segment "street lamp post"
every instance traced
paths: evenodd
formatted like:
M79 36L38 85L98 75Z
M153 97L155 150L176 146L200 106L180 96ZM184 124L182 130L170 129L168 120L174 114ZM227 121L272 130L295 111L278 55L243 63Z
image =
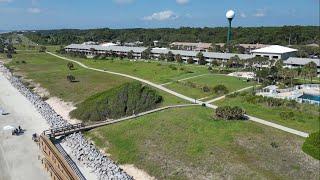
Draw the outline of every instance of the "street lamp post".
M235 12L232 10L228 10L226 14L226 16L228 20L229 24L227 38L227 44L229 44L232 39L232 34L231 29L232 25L232 21L235 16Z

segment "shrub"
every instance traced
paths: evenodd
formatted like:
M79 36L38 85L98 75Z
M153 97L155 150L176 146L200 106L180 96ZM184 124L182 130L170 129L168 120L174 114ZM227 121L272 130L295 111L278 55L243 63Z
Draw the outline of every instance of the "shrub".
M213 89L213 91L217 94L227 94L229 92L226 86L222 85L216 85Z
M26 61L24 60L22 60L21 63L26 64Z
M270 145L274 148L278 148L280 146L275 142L271 142L271 144Z
M316 159L320 160L320 131L317 132L313 133L312 132L309 136L305 141L302 147L302 150L309 155L315 158Z
M127 83L120 86L101 93L96 94L90 97L83 102L77 105L77 109L74 110L70 113L71 117L79 119L85 121L100 121L105 120L108 118L116 119L124 116L128 116L137 113L143 112L154 108L162 102L163 98L154 90L149 87L137 82L133 82L131 83Z
M213 70L213 69L210 65L208 68L209 71Z
M203 92L210 92L211 91L210 87L209 87L205 85L205 86L202 87Z
M294 113L291 111L282 111L284 112L280 112L280 114L279 114L281 118L281 119L286 120L294 120Z
M215 117L227 120L240 120L245 119L245 111L241 108L237 106L233 107L227 106L220 106L222 107L218 107L215 111Z
M71 75L68 75L67 78L68 81L71 82L75 82L75 77Z
M73 70L74 68L74 67L73 63L69 62L68 61L67 66L69 70Z
M170 64L169 67L171 70L177 70L177 68L172 64Z

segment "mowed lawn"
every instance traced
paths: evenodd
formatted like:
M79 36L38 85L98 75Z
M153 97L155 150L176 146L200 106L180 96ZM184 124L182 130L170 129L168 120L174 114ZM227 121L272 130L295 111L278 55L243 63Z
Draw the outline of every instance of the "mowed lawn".
M212 88L218 85L222 85L226 86L229 92L231 92L247 87L252 86L255 84L252 82L247 82L246 79L233 77L221 74L210 74L198 77L184 81L185 82L190 82L198 85L202 87L207 86ZM183 84L179 82L174 82L165 86L171 89L188 96L197 99L206 97L211 98L213 98L219 96L219 95L211 91L212 92L205 92L200 88L196 88Z
M297 136L249 121L235 121L213 120L212 116L213 112L209 109L201 107L189 107L180 109L173 109L148 115L132 120L100 128L87 132L86 135L93 140L95 144L109 154L111 154L111 158L122 164L133 164L139 168L144 170L158 179L294 179L298 177L301 179L319 179L319 161L313 159L301 151L301 147L303 143L304 139Z
M78 103L84 100L90 96L99 92L107 90L133 80L119 76L110 74L87 70L75 64L74 63L75 69L70 71L67 67L68 62L45 53L29 53L17 52L19 53L14 55L14 59L8 65L16 72L23 75L37 83L41 83L41 86L49 90L51 96L56 96L63 99L63 100ZM161 91L158 92L164 97L164 101L163 105L185 103L184 101L171 95ZM72 74L78 82L71 83L67 81L67 75ZM21 62L23 59L26 63L25 64Z
M209 73L206 67L197 67L196 65L192 66L184 64L170 63L164 62L148 61L150 62L144 61L131 61L125 58L122 60L116 58L113 60L102 60L86 59L74 57L66 56L67 57L81 62L91 67L127 74L131 75L148 80L152 82L160 84L188 77L195 76L201 74Z
M286 126L297 130L304 131L309 133L314 132L319 130L320 126L320 115L319 117L320 108L314 105L302 104L301 105L299 110L293 109L286 107L268 107L264 105L260 104L252 104L248 102L241 96L232 97L221 100L214 103L215 105L222 106L237 106L241 107L245 110L247 114L260 118ZM293 112L294 117L289 117L293 119L282 119L280 113L284 112Z

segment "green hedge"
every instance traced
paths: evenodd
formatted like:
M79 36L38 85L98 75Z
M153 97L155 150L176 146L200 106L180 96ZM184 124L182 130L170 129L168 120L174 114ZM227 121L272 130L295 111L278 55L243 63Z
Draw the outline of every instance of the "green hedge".
M320 131L314 133L311 133L309 136L305 141L302 147L302 149L303 151L316 159L320 160Z
M109 90L92 96L83 102L77 105L77 109L73 110L70 114L72 118L76 118L85 121L101 121L107 119L114 119L122 117L131 115L135 113L143 112L154 108L162 102L163 98L154 90L149 87L137 82L133 82L131 83L127 83L118 87Z

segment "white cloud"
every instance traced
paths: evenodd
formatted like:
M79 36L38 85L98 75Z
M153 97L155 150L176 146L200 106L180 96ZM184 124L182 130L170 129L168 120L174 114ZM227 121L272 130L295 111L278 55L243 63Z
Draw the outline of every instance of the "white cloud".
M182 5L185 4L186 4L190 1L188 0L176 0L177 3Z
M146 20L152 21L150 20L160 21L171 20L176 19L178 18L178 14L177 16L173 11L169 10L164 10L166 11L157 12L152 14L152 15L144 17L143 19Z
M247 16L244 12L240 12L240 17L242 18L246 18Z
M114 0L115 3L120 4L129 4L133 2L133 0Z
M8 3L14 1L12 0L0 0L0 3Z
M27 10L29 13L36 14L41 12L41 9L37 8L28 8Z
M252 16L259 17L265 17L266 15L266 10L264 9L257 9L255 14Z

